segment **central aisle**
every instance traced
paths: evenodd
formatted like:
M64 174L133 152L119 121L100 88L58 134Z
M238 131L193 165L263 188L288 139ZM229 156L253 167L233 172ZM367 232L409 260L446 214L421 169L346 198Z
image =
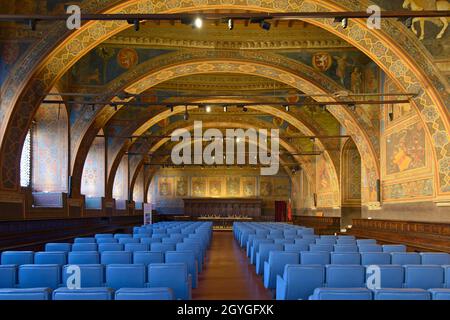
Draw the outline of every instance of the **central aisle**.
M214 299L223 300L233 299L246 300L266 300L271 299L270 292L264 288L261 278L256 275L254 266L250 265L246 256L245 251L240 248L234 239L232 232L214 232L212 239L211 247L208 252L203 271L199 276L198 288L193 290L193 299L199 299L210 300Z

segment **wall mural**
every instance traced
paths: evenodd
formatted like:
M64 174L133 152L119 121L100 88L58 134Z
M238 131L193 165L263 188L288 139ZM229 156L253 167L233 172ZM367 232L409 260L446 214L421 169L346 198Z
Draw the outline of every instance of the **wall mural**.
M173 178L167 177L162 177L158 182L159 197L172 197L173 195L172 189L173 187Z
M90 148L84 165L81 186L81 193L89 197L103 197L105 194L105 143L104 138L98 137L94 139L94 141Z
M120 163L118 168L114 179L113 190L113 197L117 200L128 200L128 177L127 156L123 156Z
M36 123L33 132L33 154L32 159L33 163L32 178L33 191L56 192L66 192L67 190L68 138L67 114L64 108L58 108L52 105L43 105L38 110L35 116Z
M426 166L426 159L425 154L426 150L425 143L425 133L423 127L419 122L414 124L386 136L386 170L387 174L393 174L410 170L422 168Z
M188 195L188 179L185 177L178 177L175 179L176 183L176 189L175 196L178 197L184 197Z
M429 197L433 196L433 181L430 177L426 179L424 179L388 185L383 186L383 201L406 199L419 201Z

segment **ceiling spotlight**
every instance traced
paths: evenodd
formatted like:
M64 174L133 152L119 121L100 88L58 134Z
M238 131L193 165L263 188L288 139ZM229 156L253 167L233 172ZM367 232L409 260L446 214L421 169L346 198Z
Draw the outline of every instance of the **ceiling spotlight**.
M290 108L289 105L284 105L284 107L287 113L288 111L289 113Z
M140 21L137 19L131 19L126 21L129 23L127 24L134 25L134 29L135 31L139 31L140 27Z
M211 106L206 106L206 112L210 113L211 111Z
M327 105L322 105L321 108L323 112L324 110L324 113L327 109Z
M260 23L260 27L265 30L268 31L269 31L271 27L271 23L268 22L264 20L263 19Z
M202 18L198 17L196 18L195 19L193 25L194 27L198 29L202 28L203 24L203 22Z
M228 28L229 30L233 30L234 26L234 22L233 19L228 19Z
M248 111L247 107L244 106L243 109L244 112L247 112Z
M348 106L350 110L354 112L355 110L356 112L356 105L354 104L349 104Z
M346 29L348 26L348 22L349 22L348 18L342 17L336 17L334 21L337 23L340 23L343 29Z
M227 112L227 106L224 106L223 108L223 112Z
M311 137L310 140L311 143L315 143L315 137Z
M169 105L171 106L167 106L169 107L171 112L175 111L174 110L174 106L173 105Z

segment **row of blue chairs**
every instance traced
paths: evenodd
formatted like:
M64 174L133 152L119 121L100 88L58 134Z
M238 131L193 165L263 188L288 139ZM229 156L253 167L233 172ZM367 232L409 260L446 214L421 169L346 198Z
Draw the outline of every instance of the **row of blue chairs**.
M369 275L365 272L376 265L381 275L381 282L378 289L392 289L424 291L426 296L430 299L435 297L430 290L438 290L440 299L446 298L446 291L450 292L450 256L445 253L418 253L406 252L405 245L377 245L375 239L365 239L359 240L352 236L335 236L331 235L321 236L311 234L296 236L292 239L282 238L268 239L267 235L281 232L284 236L297 233L301 227L294 228L283 224L236 223L234 227L236 239L242 247L246 247L250 262L256 265L256 273L263 276L264 287L275 291L276 299L317 299L322 296L326 296L323 292L335 289L345 297L352 299L351 295L344 294L346 288L351 288L350 293L362 288L367 298L374 299L381 297L381 291L371 291L366 288ZM316 288L321 295L313 295Z
M372 274L372 270L360 265L328 265L324 266L312 265L286 264L283 271L278 270L274 267L270 268L264 278L265 284L269 288L276 288L276 299L281 300L308 299L315 289L324 287L333 288L366 288ZM379 265L381 283L377 289L400 289L404 288L429 290L430 289L444 289L450 294L450 266L422 265L408 265L404 266L394 265Z
M212 224L208 222L175 222L171 223L159 223L145 227L146 234L98 234L93 237L77 238L73 243L48 243L43 252L21 251L6 251L1 254L0 277L0 299L20 299L41 298L58 300L63 299L130 299L134 297L138 299L191 299L191 289L197 286L198 273L201 268L212 234ZM78 268L81 274L80 289L68 289L66 285L73 267ZM149 238L154 240L147 243L141 241Z
M198 261L195 254L192 250L179 251L155 252L148 251L128 252L105 252L100 255L96 252L70 252L68 261L69 265L75 265L79 266L90 265L98 265L125 264L141 264L145 266L157 263L185 263L192 278L192 284L193 288L197 288L198 270ZM67 267L67 262L64 252L44 252L45 255L51 254L45 259L36 259L41 256L36 253L35 257L35 265L49 265L49 264ZM10 272L9 270L17 269L16 264L5 264L0 266L0 278L2 278L4 272ZM5 288L5 284L0 283L0 288ZM29 264L19 264L22 265L31 265Z
M427 290L421 289L406 289L402 288L392 289L380 289L370 290L366 288L316 288L313 293L309 298L309 300L450 300L450 290L444 289L431 289Z
M102 287L90 288L77 289L59 288L55 290L48 288L7 289L0 289L0 300L175 300L173 289L165 287L161 288L122 288L115 291L114 289Z

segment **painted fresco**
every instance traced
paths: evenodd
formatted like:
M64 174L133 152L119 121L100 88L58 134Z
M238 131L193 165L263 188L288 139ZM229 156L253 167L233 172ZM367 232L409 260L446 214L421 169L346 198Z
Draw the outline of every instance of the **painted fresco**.
M120 163L115 175L113 187L113 197L117 200L127 200L128 198L128 179L127 160L127 156L123 156Z
M331 179L328 170L326 161L323 156L321 156L316 158L317 174L317 181L318 189L322 191L330 190L332 186L331 185Z
M154 49L121 47L103 46L99 46L81 59L71 68L69 81L71 85L87 85L96 86L103 85L113 80L122 74L140 63L166 53L172 52L172 50Z
M94 141L90 148L89 152L84 165L81 186L81 193L89 197L100 197L104 196L105 174L105 147L104 138L96 137Z
M213 197L217 197L222 195L222 189L223 191L222 184L222 180L224 179L218 178L209 178L208 181L208 188L209 196Z
M273 193L273 186L272 181L270 178L262 177L260 179L260 193L261 197L272 197Z
M227 177L226 182L226 194L229 196L240 196L240 178L238 177Z
M410 181L386 186L383 187L383 200L389 200L410 199L419 200L433 196L433 181L430 177L429 179L423 179L414 181Z
M191 184L191 188L192 196L195 197L205 197L207 192L207 181L205 177L192 177Z
M173 186L173 179L168 177L163 177L158 180L158 186L159 196L162 197L171 197L173 194L172 190Z
M363 92L364 88L363 84L364 68L370 62L369 58L360 52L356 51L339 51L327 50L316 52L301 50L303 51L287 52L282 52L281 54L287 57L311 66L325 74L346 88L350 90L354 89L357 92Z
M67 138L68 134L67 119L67 115L64 109L58 109L51 105L41 105L37 112L35 117L36 121L33 132L32 180L32 184L34 191L54 192L67 192L67 169L68 157L67 153L68 147Z
M242 180L242 196L245 197L252 197L256 196L256 177L243 177Z
M274 197L285 197L289 198L290 196L290 182L288 178L276 178L275 180L274 178L273 193Z
M174 180L176 181L176 189L175 196L178 197L184 197L188 195L188 179L185 177L178 177Z
M417 123L386 136L386 168L387 174L394 174L410 170L422 168L426 166L426 160L425 133L421 123Z

